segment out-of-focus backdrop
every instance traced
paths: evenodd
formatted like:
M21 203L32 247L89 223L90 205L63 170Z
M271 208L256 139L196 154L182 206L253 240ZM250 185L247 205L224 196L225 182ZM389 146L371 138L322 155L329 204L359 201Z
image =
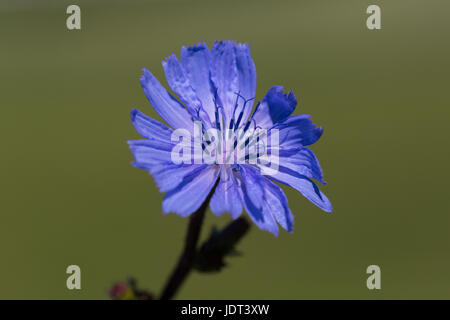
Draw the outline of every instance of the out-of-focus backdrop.
M321 162L328 185L321 187L334 204L334 212L329 216L303 198L297 191L285 188L295 219L294 234L282 231L277 238L254 227L238 247L243 256L229 259L229 266L221 274L192 274L181 290L178 298L283 299L316 298L450 298L449 134L450 8L449 1L332 1L294 0L290 1L240 0L218 1L0 1L0 133L2 144L0 163L0 298L49 299L103 299L110 284L133 274L142 287L159 293L179 254L188 220L172 214L163 216L160 211L162 198L148 173L129 166L132 158L125 141L138 138L128 116L133 106L158 119L145 97L138 81L142 66L148 68L166 85L161 64L163 58L185 46L203 40L210 46L216 38L249 42L258 77L257 99L275 84L294 90L300 103L295 113L311 114L315 123L325 127L324 136L312 147ZM382 290L370 292L366 286L366 268L373 263L381 267ZM66 287L66 266L73 264L81 266L82 290L69 291ZM370 3L380 5L382 30L371 31L366 28L366 9ZM75 3L81 7L81 30L69 31L66 27L66 6ZM228 215L218 218L208 213L202 237L206 237L213 225L224 226L231 220Z

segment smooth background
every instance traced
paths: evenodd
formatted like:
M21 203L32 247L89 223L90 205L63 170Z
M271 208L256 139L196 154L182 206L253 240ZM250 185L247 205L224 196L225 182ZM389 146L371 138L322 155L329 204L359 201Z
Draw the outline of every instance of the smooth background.
M137 81L143 66L149 69L166 84L160 60L183 46L205 40L210 46L216 38L249 42L258 73L258 100L275 84L294 90L300 103L296 112L312 114L313 121L325 128L324 135L313 148L321 162L328 185L321 187L335 206L330 216L308 202L296 191L285 188L295 219L294 234L282 231L277 238L254 227L238 247L244 256L229 259L229 267L217 275L193 273L180 291L179 298L279 299L320 298L450 298L449 138L450 10L449 1L236 1L0 1L0 133L2 144L0 163L0 298L51 299L107 298L106 289L114 282L134 274L141 286L159 293L179 254L188 220L173 215L163 216L160 210L162 197L149 174L128 165L133 160L125 141L139 137L130 123L129 111L133 106L157 118ZM66 30L66 6L75 2L82 6L82 31ZM382 30L370 32L366 27L366 7L374 2L382 7ZM72 263L82 267L82 291L67 291L65 268ZM382 267L382 290L374 292L366 288L366 267L372 263ZM206 237L214 223L220 227L231 221L228 215L218 218L208 213L202 236Z

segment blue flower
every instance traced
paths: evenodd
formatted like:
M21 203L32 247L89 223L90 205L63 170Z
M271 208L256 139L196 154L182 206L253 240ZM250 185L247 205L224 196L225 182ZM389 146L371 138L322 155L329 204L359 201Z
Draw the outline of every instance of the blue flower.
M293 187L314 204L327 212L332 212L331 203L312 180L317 180L324 184L322 171L316 156L308 147L316 142L324 130L312 123L309 115L291 115L298 103L292 90L287 95L280 86L272 87L258 104L254 103L256 88L256 70L247 44L240 44L230 41L216 41L210 51L204 42L187 48L183 46L179 61L173 53L162 62L168 84L182 102L172 96L148 70L144 69L140 81L146 96L158 114L167 122L168 126L148 117L136 109L131 111L132 123L144 140L128 141L135 159L134 166L149 171L161 192L166 193L162 205L163 213L174 212L184 218L196 211L205 200L220 178L210 202L210 208L216 216L228 211L234 219L240 216L243 207L258 227L278 235L278 224L291 233L293 226L293 216L289 208L287 198L281 188L271 180ZM173 160L173 150L181 144L194 154L195 145L190 144L199 136L202 155L213 155L217 158L235 156L236 150L249 148L253 144L260 145L255 153L244 151L244 161L237 162L221 161L208 162L200 160L177 162ZM174 133L180 130L186 134L191 134L191 138L174 141ZM259 132L265 132L266 139L263 145L268 162L264 162L260 146L263 139ZM214 139L206 137L210 129L220 133ZM267 137L277 137L276 141L272 139L267 143ZM274 164L276 170L265 170ZM241 137L251 131L250 136ZM251 162L252 157L258 160Z

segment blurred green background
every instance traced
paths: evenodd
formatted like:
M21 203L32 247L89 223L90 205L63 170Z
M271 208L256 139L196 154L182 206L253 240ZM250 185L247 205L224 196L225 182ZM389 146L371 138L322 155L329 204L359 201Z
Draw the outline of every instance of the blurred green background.
M159 293L179 254L188 220L172 214L163 217L160 210L162 197L147 172L130 167L132 157L125 141L138 137L129 120L129 111L133 106L157 118L138 82L142 66L152 71L165 84L161 60L173 52L178 54L181 46L204 40L211 46L215 39L231 39L250 43L258 75L257 99L275 84L294 90L300 102L296 112L311 114L314 122L326 128L322 139L312 147L322 164L328 185L321 187L334 204L334 212L328 216L293 190L285 189L296 220L293 235L282 230L277 238L254 227L238 247L244 256L229 259L229 267L219 274L191 274L177 298L194 299L255 299L354 298L359 299L450 298L449 133L450 22L448 1L298 1L211 1L0 1L0 72L1 104L0 131L3 143L0 161L0 299L107 299L106 289L114 282L133 274L144 288ZM82 269L82 291L66 289L66 266L77 263ZM370 31L365 27L367 5L378 4L382 11L382 30ZM80 4L82 31L66 30L66 7L73 3ZM381 267L382 290L369 291L366 287L366 268L373 263ZM202 238L208 235L212 225L224 226L231 220L228 215L218 218L208 212Z

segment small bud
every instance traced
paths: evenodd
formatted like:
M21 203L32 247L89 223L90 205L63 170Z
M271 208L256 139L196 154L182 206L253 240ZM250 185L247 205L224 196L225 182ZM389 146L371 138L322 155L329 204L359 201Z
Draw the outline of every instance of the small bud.
M109 295L111 299L116 300L154 300L154 295L145 290L138 289L137 282L134 278L130 277L126 282L119 282L113 285L113 286L109 291Z
M111 299L118 300L131 300L135 299L135 297L133 291L129 286L128 284L121 282L114 284L112 288L109 291L109 295Z

